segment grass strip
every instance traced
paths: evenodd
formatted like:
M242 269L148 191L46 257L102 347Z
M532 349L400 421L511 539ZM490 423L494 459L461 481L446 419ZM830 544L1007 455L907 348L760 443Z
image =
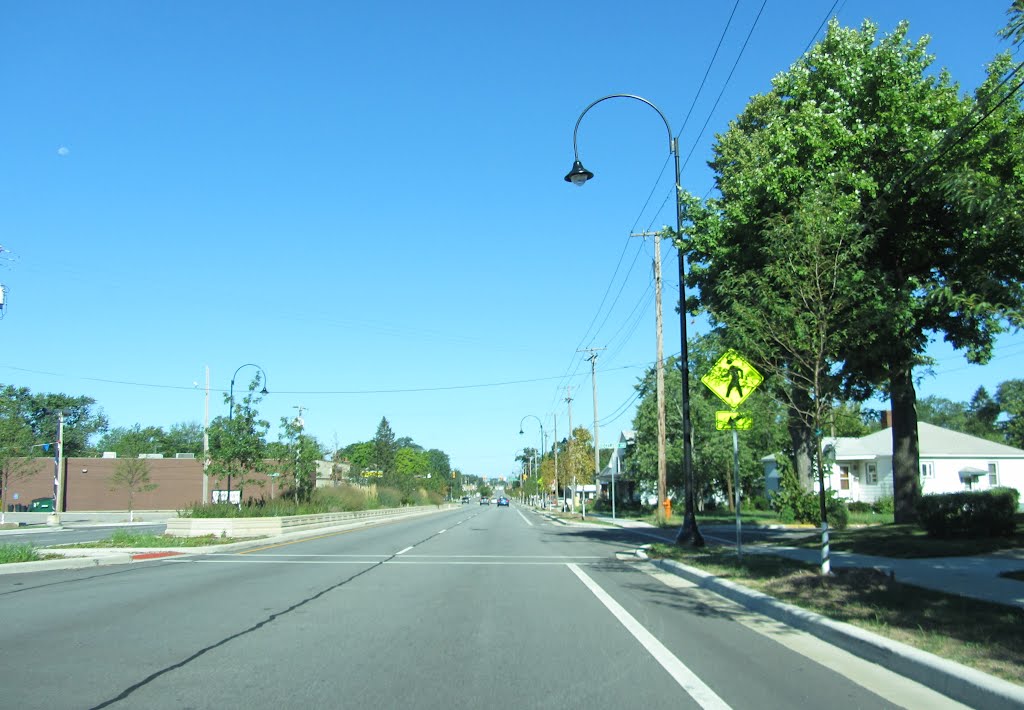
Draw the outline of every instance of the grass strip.
M180 547L200 547L233 543L239 539L211 535L195 537L178 537L145 533L136 533L128 531L116 531L108 538L99 541L61 545L60 548L157 548ZM245 538L249 540L258 538Z
M44 559L32 545L28 544L5 544L0 546L0 564L24 562L36 561Z
M650 551L651 556L676 560L769 595L781 601L813 611L835 620L852 624L872 632L1019 684L1024 684L1024 610L903 584L874 569L838 569L832 577L820 577L816 566L769 555L748 555L739 563L732 549L713 547L695 550L657 543Z

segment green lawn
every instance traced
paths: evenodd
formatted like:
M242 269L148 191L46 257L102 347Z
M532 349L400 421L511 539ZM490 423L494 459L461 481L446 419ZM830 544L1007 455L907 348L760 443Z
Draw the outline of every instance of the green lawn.
M1009 549L1024 548L1024 514L1017 514L1017 530L1014 536L968 539L946 539L932 538L914 524L887 524L829 532L829 542L832 550L899 558L962 556L986 554ZM807 537L797 541L788 541L783 544L811 548L820 547L820 532L809 532Z

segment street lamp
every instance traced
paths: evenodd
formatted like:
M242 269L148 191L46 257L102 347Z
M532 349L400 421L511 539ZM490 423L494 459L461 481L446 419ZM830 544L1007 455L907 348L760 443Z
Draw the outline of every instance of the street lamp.
M685 504L684 521L676 539L677 544L688 543L696 547L704 546L704 540L697 526L694 510L695 496L692 453L692 426L690 416L688 350L686 316L685 275L685 258L682 250L678 248L678 272L680 296L681 377L682 383L681 402L683 437L683 472L685 492ZM624 98L639 101L654 109L663 120L669 137L669 149L674 158L676 197L675 201L676 237L681 236L681 216L679 206L679 191L681 187L678 143L663 112L651 102L639 96L626 94L612 94L594 101L583 110L577 120L573 136L574 160L572 168L564 179L580 187L595 175L583 167L578 155L577 136L580 123L588 111L599 103L614 98ZM659 417L664 417L664 401L659 403ZM660 375L661 364L659 356L658 368Z
M535 415L529 414L531 415L526 415L521 419L519 435L524 435L523 424L526 418L531 418L531 417L537 421L540 428L541 438L540 460L542 463L543 454L546 448L546 444L544 428L540 418ZM535 466L535 477L538 481L538 491L540 490L539 481L539 466ZM542 500L542 506L546 508L546 500Z
M261 395L267 395L268 391L265 386L267 379L265 372L261 366L251 363L247 363L238 367L232 376L229 389L229 422L233 421L233 406L234 402L233 395L233 390L235 383L235 379L238 373L242 368L251 366L257 368L262 377L263 386L260 392ZM227 481L227 491L226 502L230 503L231 481L231 474L229 470Z

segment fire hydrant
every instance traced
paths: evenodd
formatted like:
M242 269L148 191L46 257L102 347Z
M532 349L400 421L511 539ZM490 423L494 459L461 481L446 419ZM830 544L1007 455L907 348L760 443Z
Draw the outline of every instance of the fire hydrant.
M665 520L667 521L671 519L672 511L672 506L670 498L665 498L663 503Z

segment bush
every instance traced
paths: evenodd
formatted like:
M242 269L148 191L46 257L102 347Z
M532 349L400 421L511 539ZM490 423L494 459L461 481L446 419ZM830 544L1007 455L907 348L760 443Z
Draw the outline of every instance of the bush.
M971 491L923 496L917 506L919 523L930 536L942 538L961 537L988 537L1013 535L1015 531L1015 516L1019 501L1019 494L1015 489L997 488L986 491Z
M397 489L385 487L377 487L377 500L382 508L394 508L401 507L403 503L403 494Z
M746 505L754 510L761 511L767 511L771 509L771 507L768 499L764 494L750 495L744 502Z
M859 513L857 514L873 512L873 507L870 503L859 501L853 501L848 503L847 508L850 513Z
M819 525L821 521L819 493L805 490L800 486L795 474L790 471L785 471L780 484L780 490L772 499L772 504L778 512L781 521L785 523L798 522ZM849 522L849 512L845 500L836 496L835 491L829 490L826 494L826 518L830 527L839 530L845 529Z
M827 521L830 527L837 530L843 530L847 528L849 521L849 510L847 506L846 501L835 496L833 491L828 491L826 499L826 515Z
M894 514L894 500L893 496L887 496L876 500L872 507L874 512L881 514Z
M370 505L368 489L348 483L344 483L338 486L316 489L312 497L314 501L323 501L333 509L344 511L357 511L366 510Z

